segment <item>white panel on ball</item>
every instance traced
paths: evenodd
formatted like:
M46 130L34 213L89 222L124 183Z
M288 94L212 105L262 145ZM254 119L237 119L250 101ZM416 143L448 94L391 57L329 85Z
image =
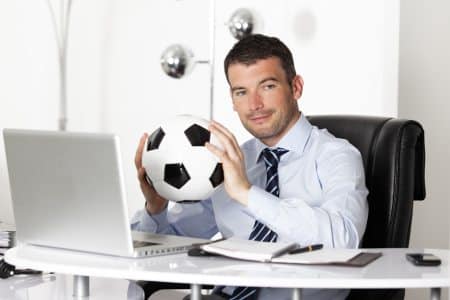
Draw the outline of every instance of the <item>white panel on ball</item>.
M177 202L184 201L199 201L208 198L212 193L223 182L223 175L221 165L217 157L210 152L204 145L206 141L217 146L221 147L217 139L208 130L209 122L201 118L189 115L180 115L163 122L160 127L153 131L147 140L142 159L142 163L150 180L159 194L168 200Z

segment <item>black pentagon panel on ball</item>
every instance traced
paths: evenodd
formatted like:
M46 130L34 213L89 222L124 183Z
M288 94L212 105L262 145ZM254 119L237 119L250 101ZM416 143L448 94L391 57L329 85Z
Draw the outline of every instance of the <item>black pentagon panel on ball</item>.
M189 141L192 146L204 146L205 143L210 141L210 133L208 130L201 126L196 124L194 124L184 131L184 132Z
M170 185L178 189L182 187L190 180L190 176L187 171L185 167L182 163L175 163L173 164L167 164L165 165L164 174L164 181Z
M218 163L216 166L209 179L211 183L214 188L222 183L224 179L223 169L222 167L222 163Z
M150 136L149 138L149 142L147 146L147 151L150 151L158 148L162 141L164 136L165 136L165 133L161 127L160 127L154 131Z

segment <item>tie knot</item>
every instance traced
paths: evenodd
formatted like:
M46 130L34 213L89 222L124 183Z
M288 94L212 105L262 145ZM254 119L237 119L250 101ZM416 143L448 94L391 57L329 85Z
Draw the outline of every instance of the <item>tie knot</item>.
M279 147L274 149L266 148L262 151L262 153L263 157L266 163L266 164L273 165L277 165L280 160L281 156L288 152L288 150Z

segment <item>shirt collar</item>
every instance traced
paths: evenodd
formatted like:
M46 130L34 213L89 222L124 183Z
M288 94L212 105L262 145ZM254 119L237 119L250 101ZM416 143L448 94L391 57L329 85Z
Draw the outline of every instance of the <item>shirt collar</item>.
M308 141L309 140L312 128L313 127L304 115L305 114L301 113L300 118L281 140L272 148L280 147L289 150L290 152L294 152L298 154L302 154ZM258 162L261 156L261 153L263 149L267 148L267 145L266 145L257 139L255 144L257 156L256 157L256 162Z

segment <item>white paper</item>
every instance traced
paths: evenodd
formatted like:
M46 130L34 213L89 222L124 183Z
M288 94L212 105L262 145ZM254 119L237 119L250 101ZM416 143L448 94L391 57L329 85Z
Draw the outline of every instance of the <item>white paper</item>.
M328 248L324 248L324 249L301 253L295 254L288 254L272 259L272 263L282 263L305 264L322 264L339 263L343 263L347 262L362 251L359 249L344 249Z
M264 261L269 261L275 256L287 249L295 247L296 243L282 243L260 242L233 238L201 246L202 249L208 252L218 254L229 257L240 259L266 262Z

